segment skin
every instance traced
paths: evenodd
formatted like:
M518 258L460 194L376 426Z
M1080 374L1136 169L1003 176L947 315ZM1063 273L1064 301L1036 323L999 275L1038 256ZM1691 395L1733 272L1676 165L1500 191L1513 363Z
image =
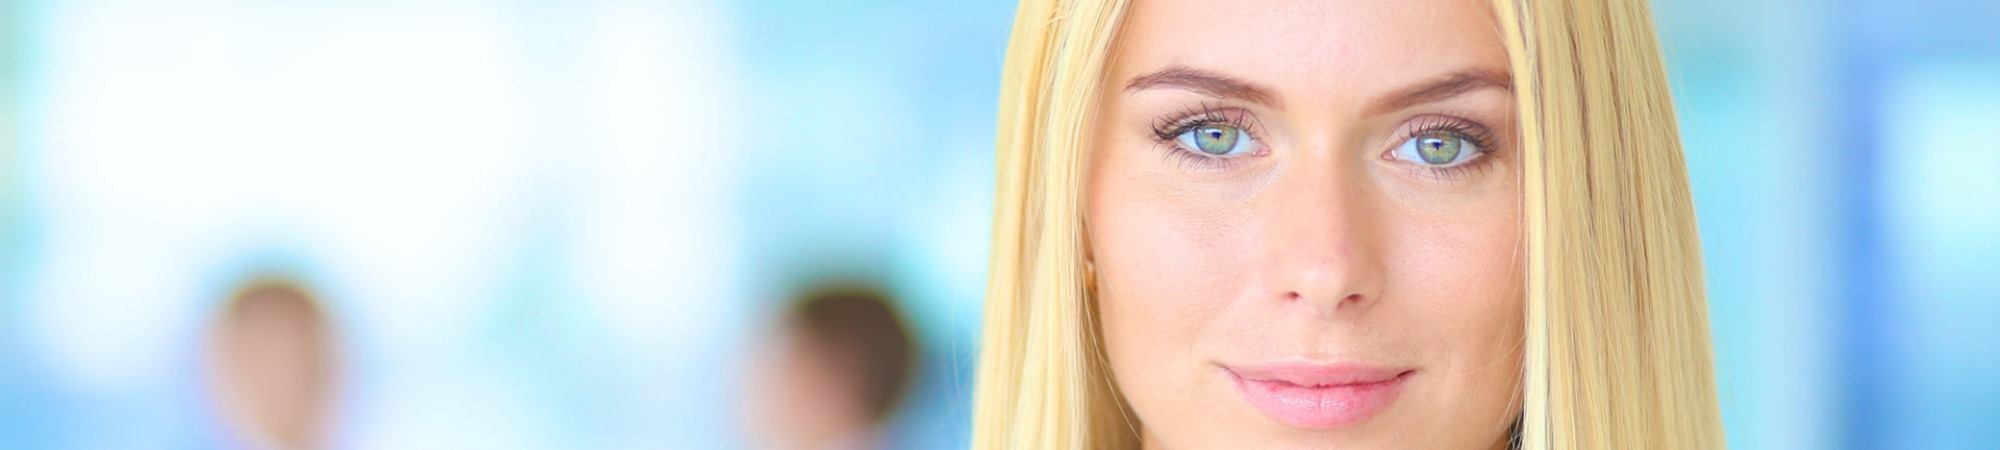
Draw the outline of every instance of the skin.
M1523 308L1523 241L1519 159L1512 147L1515 107L1507 79L1508 61L1490 5L1478 0L1327 1L1223 0L1136 0L1130 7L1105 81L1086 181L1088 256L1096 278L1107 358L1148 449L1255 448L1502 448L1518 414ZM1240 394L1229 367L1276 362L1365 365L1411 369L1397 400L1365 420L1331 429L1293 427L1264 414ZM1157 134L1160 124L1205 108L1239 120L1257 151L1211 160ZM1450 170L1437 169L1393 151L1440 119L1485 129L1482 158ZM1157 75L1170 68L1233 80L1235 87ZM1454 79L1458 88L1411 96L1438 81Z
M786 327L778 330L757 354L749 373L752 378L746 393L749 433L757 448L777 450L794 449L822 449L867 443L874 425L859 381L853 375L852 358L846 358L835 349L813 341L796 329Z
M247 292L236 307L226 313L217 328L212 350L211 383L234 430L245 443L255 447L294 449L321 448L325 418L333 389L333 359L325 317L313 306L303 293L287 288L266 287Z

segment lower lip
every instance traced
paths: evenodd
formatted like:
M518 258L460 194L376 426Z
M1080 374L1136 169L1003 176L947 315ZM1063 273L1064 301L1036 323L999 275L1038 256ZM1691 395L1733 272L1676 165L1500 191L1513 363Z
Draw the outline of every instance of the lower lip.
M1386 380L1364 383L1307 387L1286 382L1245 379L1233 372L1228 372L1239 390L1249 403L1280 423L1300 428L1315 429L1338 429L1364 421L1394 403L1411 372L1404 372Z

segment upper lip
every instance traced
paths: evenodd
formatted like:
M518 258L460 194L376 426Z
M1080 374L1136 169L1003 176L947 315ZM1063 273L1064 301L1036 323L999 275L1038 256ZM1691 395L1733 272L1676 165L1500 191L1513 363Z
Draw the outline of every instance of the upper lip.
M1380 366L1358 363L1324 363L1304 361L1282 361L1276 362L1236 365L1224 365L1225 370L1246 381L1275 382L1305 387L1320 387L1370 384L1393 380L1413 370L1408 368Z

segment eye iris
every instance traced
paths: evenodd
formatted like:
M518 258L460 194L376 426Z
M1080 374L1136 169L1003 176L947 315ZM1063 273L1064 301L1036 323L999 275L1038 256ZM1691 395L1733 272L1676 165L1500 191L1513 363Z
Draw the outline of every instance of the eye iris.
M1240 131L1233 127L1217 125L1200 127L1193 130L1195 142L1197 149L1205 153L1219 155L1226 154L1235 147L1239 139Z
M1417 149L1420 157L1428 164L1444 164L1449 163L1456 159L1462 148L1463 140L1455 136L1438 133L1421 135L1416 138Z

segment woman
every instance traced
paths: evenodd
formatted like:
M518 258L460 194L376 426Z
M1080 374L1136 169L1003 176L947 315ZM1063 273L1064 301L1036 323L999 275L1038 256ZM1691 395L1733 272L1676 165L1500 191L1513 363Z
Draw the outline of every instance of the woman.
M1499 1L1027 0L1020 6L1002 80L995 235L974 419L975 449L1188 448L1718 448L1722 446L1691 201L1657 44L1645 3L1610 0Z

